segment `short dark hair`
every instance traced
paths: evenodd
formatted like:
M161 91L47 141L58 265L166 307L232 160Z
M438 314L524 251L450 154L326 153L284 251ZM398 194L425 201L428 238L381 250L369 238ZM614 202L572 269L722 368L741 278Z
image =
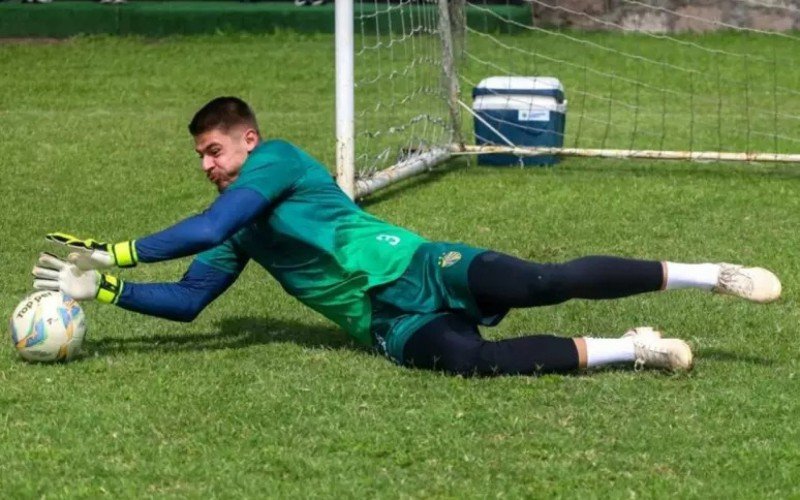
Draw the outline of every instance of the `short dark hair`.
M206 104L193 116L188 128L193 137L214 129L220 129L226 132L233 127L243 125L254 129L261 136L254 112L246 102L236 97L217 97Z

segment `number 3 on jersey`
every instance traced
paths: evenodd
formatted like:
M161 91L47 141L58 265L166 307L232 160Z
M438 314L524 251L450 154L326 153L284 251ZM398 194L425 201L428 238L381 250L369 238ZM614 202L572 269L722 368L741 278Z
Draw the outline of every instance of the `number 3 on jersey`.
M399 244L400 240L400 238L396 236L392 235L385 234L381 234L376 237L376 240L384 242L386 242L392 246L395 246Z

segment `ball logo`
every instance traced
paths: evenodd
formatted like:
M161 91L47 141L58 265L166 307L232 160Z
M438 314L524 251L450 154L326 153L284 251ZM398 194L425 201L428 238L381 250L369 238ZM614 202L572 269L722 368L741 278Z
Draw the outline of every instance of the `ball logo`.
M34 333L18 341L17 348L27 348L35 346L44 342L47 338L47 332L44 320L40 319L34 323Z
M53 293L48 291L33 296L32 300L29 300L19 312L16 316L17 318L21 318L33 307L35 303L38 304L43 298L48 297Z

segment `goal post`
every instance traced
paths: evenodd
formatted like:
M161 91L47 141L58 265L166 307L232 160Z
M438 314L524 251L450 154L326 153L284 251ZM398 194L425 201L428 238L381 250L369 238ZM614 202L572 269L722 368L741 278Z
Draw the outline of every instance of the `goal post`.
M351 198L355 198L355 146L354 123L354 61L353 0L335 0L335 103L336 125L336 180L341 189Z
M463 37L464 0L393 0L377 2L336 0L336 143L337 182L350 197L359 198L393 183L429 169L448 160L456 146L462 144L459 84L456 66L457 52L464 41L455 39L453 34Z

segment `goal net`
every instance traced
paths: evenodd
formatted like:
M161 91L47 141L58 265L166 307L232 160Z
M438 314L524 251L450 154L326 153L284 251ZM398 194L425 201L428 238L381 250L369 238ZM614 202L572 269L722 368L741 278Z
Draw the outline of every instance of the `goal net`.
M361 195L456 155L494 153L524 157L542 155L734 161L800 161L800 36L790 29L800 25L800 7L787 0L720 0L697 7L678 0L648 1L529 0L502 4L485 0L434 0L430 1L388 0L353 4L353 143L352 194ZM536 144L542 122L491 120L475 108L471 93L488 77L554 77L564 85L566 128L550 132L558 135L557 144ZM490 131L489 137L475 137L479 127ZM520 100L519 95L509 95L508 101ZM347 0L337 0L337 11Z
M456 118L451 115L450 95L456 96L457 77L453 70L452 49L448 44L452 32L448 20L450 8L446 2L401 0L379 1L357 0L337 0L337 179L345 191L358 197L450 158L450 145L457 140ZM459 21L464 17L461 9L454 18ZM346 59L353 53L353 69ZM352 74L352 85L343 81ZM352 41L346 39L349 32L354 34ZM352 17L346 10L353 8ZM351 86L354 96L348 95ZM352 138L353 145L346 143Z

